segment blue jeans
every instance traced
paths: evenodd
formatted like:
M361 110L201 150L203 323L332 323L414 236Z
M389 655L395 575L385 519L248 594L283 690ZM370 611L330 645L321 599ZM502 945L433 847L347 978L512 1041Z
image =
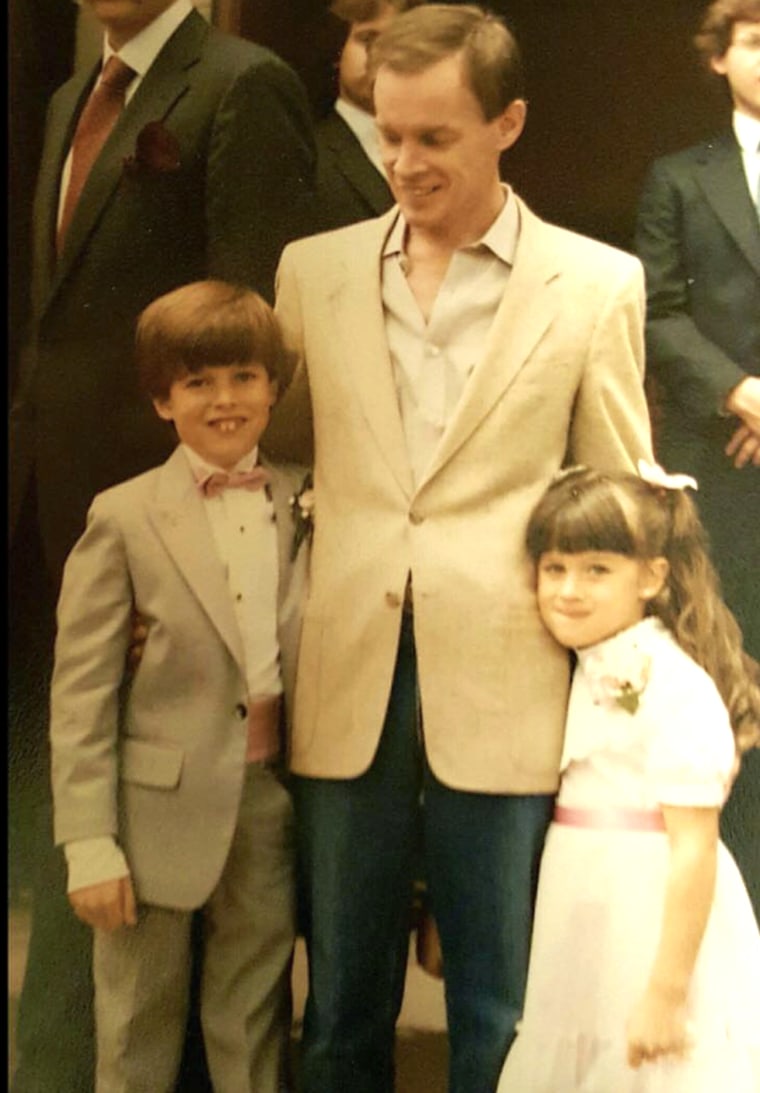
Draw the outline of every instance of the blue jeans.
M407 957L412 885L422 836L424 869L443 950L450 1049L450 1093L493 1093L522 1008L539 858L554 799L550 796L506 796L455 791L438 782L427 765L418 729L416 661L411 620L405 618L386 720L376 757L366 774L351 780L295 778L294 783L306 941L309 955L310 987L305 1011L302 1050L303 1093L392 1093L394 1086L394 1032L402 998Z

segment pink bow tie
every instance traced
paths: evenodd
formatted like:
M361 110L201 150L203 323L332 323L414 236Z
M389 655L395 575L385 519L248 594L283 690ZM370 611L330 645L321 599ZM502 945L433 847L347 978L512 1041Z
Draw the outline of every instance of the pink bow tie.
M235 472L217 472L209 474L197 480L198 488L203 496L211 498L217 496L227 488L241 488L253 491L265 487L271 478L267 470L259 465L249 471Z

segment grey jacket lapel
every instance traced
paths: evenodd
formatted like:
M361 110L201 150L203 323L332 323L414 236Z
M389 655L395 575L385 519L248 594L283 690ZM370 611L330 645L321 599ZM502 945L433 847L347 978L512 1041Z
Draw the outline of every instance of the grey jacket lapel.
M293 491L287 478L266 460L262 458L262 463L270 472L271 494L277 531L279 575L278 590L278 608L282 605L285 598L293 562L291 557L294 529L294 523L290 507L290 501Z
M709 203L754 269L760 274L760 226L756 209L749 192L741 158L741 153L732 131L728 131L715 141L705 146L696 170L696 179Z
M181 449L177 449L162 468L154 502L148 508L149 519L172 559L245 675L245 660L242 642L223 568L219 560L210 526L185 455Z

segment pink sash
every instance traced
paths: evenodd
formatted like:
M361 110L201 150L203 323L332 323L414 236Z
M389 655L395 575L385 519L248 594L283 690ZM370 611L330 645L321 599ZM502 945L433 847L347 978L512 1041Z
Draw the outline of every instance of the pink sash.
M657 810L629 809L611 807L595 808L583 808L562 806L558 804L555 808L553 819L555 823L578 827L642 831L665 831L665 826L661 812Z

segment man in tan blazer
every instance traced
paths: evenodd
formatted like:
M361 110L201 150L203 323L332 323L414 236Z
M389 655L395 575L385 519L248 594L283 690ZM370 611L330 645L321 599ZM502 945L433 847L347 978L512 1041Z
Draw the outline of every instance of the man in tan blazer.
M98 1093L170 1093L175 1087L187 1015L191 911L203 908L204 940L201 1013L209 1071L218 1093L279 1093L284 1079L290 1032L290 971L295 924L293 805L283 782L282 695L290 708L307 565L307 547L296 542L291 500L304 478L298 468L257 465L258 441L274 401L284 353L272 311L256 293L219 282L199 282L162 296L142 313L137 341L143 379L161 417L174 422L181 443L165 464L96 496L85 531L65 564L50 707L56 842L66 850L69 899L78 917L93 927ZM122 678L135 608L149 625L144 652L131 681Z
M420 833L434 914L441 933L451 1049L451 1093L492 1093L522 1007L536 870L557 783L569 674L568 658L540 625L523 539L528 513L554 474L568 462L628 470L652 449L643 389L643 275L634 257L540 221L499 178L499 156L519 138L525 116L517 45L499 21L471 7L425 5L398 17L374 44L376 114L385 163L398 206L384 217L293 244L285 250L279 270L277 313L302 363L263 443L278 454L315 455L315 536L296 690L292 763L306 905L311 980L304 1025L303 1077L305 1093L388 1093L393 1087L393 1032L403 990L411 885Z

